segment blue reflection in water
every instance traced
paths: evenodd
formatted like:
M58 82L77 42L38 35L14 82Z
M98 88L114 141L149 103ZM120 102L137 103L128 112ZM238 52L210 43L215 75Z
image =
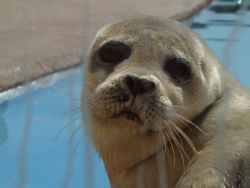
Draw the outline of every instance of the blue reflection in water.
M84 177L87 177L88 170L85 169L84 162L87 155L83 150L83 146L87 142L81 138L82 132L77 126L81 126L80 113L73 114L80 105L81 77L80 68L72 70L71 76L64 80L58 82L53 86L32 91L32 113L31 128L29 136L26 171L27 171L27 188L53 188L62 187L62 183L67 169L67 164L70 154L70 145L75 153L73 160L72 174L70 178L70 188L83 187L84 183ZM13 187L18 179L18 169L20 141L25 121L27 109L27 100L30 100L24 95L5 102L0 105L0 145L0 171L0 188L9 188ZM102 162L95 153L92 148L90 151L93 158L93 165L95 177L94 187L110 187ZM7 130L5 125L8 125ZM72 119L79 119L74 121Z
M86 163L87 153L90 153L93 160L94 178L93 187L100 188L106 188L110 187L102 162L92 148L88 151L84 150L84 146L86 142L82 137L82 130L78 128L81 124L80 114L76 113L75 109L79 109L80 97L82 83L81 80L81 68L72 69L72 75L64 79L51 86L32 91L30 99L25 95L20 96L0 104L0 188L12 188L18 180L19 152L21 136L24 130L23 129L27 112L27 100L32 99L32 111L31 128L28 140L27 163L26 167L27 179L26 188L54 188L61 187L65 177L68 167L72 168L69 181L69 187L72 188L84 187L86 179L83 177L88 177L89 172L86 168ZM235 28L235 24L241 15L238 13L228 13L220 14L207 10L195 18L191 26L196 32L202 36L218 57L223 63L224 57L224 49L226 44L231 44L228 48L228 54L230 63L229 70L241 83L250 88L250 78L249 73L250 67L249 56L250 42L250 17L249 13L244 17L242 26L233 38L229 35ZM75 155L70 156L72 150ZM68 164L69 158L72 164ZM74 118L78 119L72 122Z

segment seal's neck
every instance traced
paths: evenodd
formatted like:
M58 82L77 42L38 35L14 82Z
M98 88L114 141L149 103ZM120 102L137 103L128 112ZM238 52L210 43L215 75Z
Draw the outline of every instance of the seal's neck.
M117 174L109 173L109 177L112 185L112 187L122 188L133 187L139 187L138 184L142 187L150 188L155 187L153 188L168 187L173 187L175 186L187 167L187 165L193 156L191 150L185 149L189 147L183 142L182 144L178 143L183 146L176 147L172 146L167 147L166 151L162 151L152 156L146 160L131 168L125 170ZM183 150L181 151L182 149L185 150L185 155ZM184 147L181 149L177 147ZM107 169L110 168L106 165Z

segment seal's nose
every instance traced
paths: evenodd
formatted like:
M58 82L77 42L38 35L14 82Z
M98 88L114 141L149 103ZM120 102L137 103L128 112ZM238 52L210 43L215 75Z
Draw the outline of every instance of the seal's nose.
M143 94L145 93L152 92L156 89L156 85L155 82L152 81L144 78L140 78L134 75L127 75L126 77L125 75L124 82L125 84L133 95Z

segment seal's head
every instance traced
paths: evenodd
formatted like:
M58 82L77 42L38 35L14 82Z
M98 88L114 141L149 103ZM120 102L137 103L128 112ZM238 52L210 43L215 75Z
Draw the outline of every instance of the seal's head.
M216 60L209 50L191 30L179 23L170 19L166 20L161 20L154 17L146 17L127 20L106 26L99 31L90 49L86 70L85 90L84 95L87 101L86 105L90 112L90 122L93 129L92 135L96 149L104 160L106 167L110 173L115 172L118 174L144 161L156 153L164 147L169 139L174 136L176 131L180 130L185 126L189 124L188 122L197 116L220 95L220 85L218 81L220 77L218 73ZM215 64L213 67L208 64Z

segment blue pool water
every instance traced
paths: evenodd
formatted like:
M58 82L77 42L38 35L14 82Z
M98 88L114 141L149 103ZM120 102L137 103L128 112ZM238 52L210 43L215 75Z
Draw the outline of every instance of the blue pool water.
M0 95L0 188L15 188L19 187L32 188L77 188L81 187L88 188L109 188L110 185L102 163L93 149L88 143L86 139L82 139L83 131L81 128L81 120L79 111L82 73L82 66L59 74L61 78L55 82L49 83L47 82L53 78L50 77L34 82L32 86L19 89L18 93L24 90L25 94L13 97L12 99L7 99L5 94ZM192 21L191 27L205 39L208 44L229 70L243 85L250 88L250 78L249 74L250 66L250 15L248 11L245 16L240 13L217 13L206 9ZM242 27L236 29L235 21L237 25L239 19L242 20ZM6 95L11 95L15 94L17 90L13 90ZM93 171L89 170L89 165Z
M83 187L85 178L83 177L88 177L85 166L86 148L83 152L85 141L81 139L82 132L81 127L81 122L79 110L79 103L81 87L81 73L80 68L69 71L66 78L49 87L28 91L29 93L1 103L0 108L0 128L1 132L0 137L0 188L6 188L15 187L19 180L18 168L19 168L21 141L25 130L24 127L30 124L29 134L27 140L26 166L27 180L26 188L50 188L63 187L63 182L67 172L68 166L71 166L72 170L68 187ZM95 170L95 179L99 179L95 183L94 187L109 187L102 163L90 148L93 158L93 166ZM29 117L25 114L30 113L28 109L32 109ZM67 163L72 162L72 164Z

